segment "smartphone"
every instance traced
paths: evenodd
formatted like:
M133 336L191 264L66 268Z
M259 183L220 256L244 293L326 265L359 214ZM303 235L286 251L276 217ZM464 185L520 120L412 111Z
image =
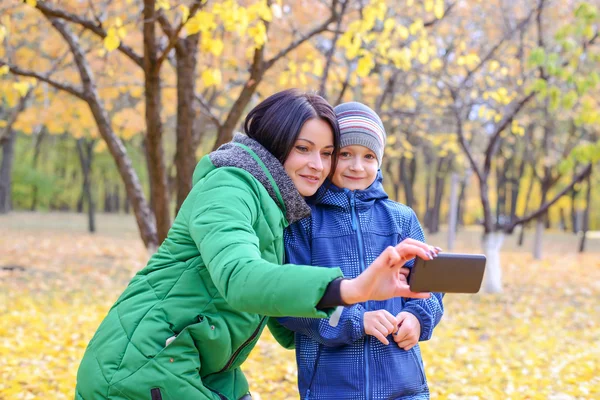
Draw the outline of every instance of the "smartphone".
M424 260L417 257L409 275L409 284L412 292L417 292L468 293L477 293L480 289L485 269L486 261L485 255L479 254L465 254L440 252L437 257L432 260Z

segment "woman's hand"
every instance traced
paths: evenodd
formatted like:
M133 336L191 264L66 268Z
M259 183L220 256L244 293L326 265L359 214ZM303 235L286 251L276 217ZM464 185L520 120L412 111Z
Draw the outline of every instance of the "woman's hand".
M380 255L365 271L355 278L341 281L341 296L343 301L348 304L353 304L370 300L384 300L395 297L424 298L429 298L431 293L416 293L411 291L407 281L408 269L401 267L407 262L417 256L425 260L430 260L437 256L440 249L412 239L406 239L394 247L387 247Z
M364 329L366 334L376 337L379 341L385 345L390 344L386 337L398 330L398 321L392 314L387 311L382 309L383 310L372 311L364 313Z

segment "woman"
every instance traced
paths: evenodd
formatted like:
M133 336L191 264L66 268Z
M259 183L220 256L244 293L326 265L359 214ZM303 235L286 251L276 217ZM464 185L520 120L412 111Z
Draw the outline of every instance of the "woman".
M432 258L432 248L424 244L402 245L387 249L362 275L350 280L343 279L340 269L283 265L283 228L308 215L310 211L302 196L313 195L332 170L339 141L339 129L332 107L319 96L288 90L269 97L250 112L243 125L247 136L237 135L233 141L201 159L194 173L194 186L181 208L166 239L144 268L133 279L103 321L89 344L78 371L76 399L238 399L248 396L248 383L239 368L256 343L265 325L269 327L279 342L286 347L293 347L293 335L267 316L297 316L323 318L332 313L335 306L398 296L426 297L430 295L409 292L402 264L417 255L423 258Z

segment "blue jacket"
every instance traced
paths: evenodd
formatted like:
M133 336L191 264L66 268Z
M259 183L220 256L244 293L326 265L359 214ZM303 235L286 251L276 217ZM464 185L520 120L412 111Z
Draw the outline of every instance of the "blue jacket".
M298 382L301 399L354 399L358 400L393 399L429 399L429 393L419 346L406 351L398 347L391 336L387 346L364 332L363 317L365 311L385 309L395 316L403 310L414 314L421 323L420 341L428 340L443 314L442 294L436 292L429 300L396 298L385 301L372 301L345 307L337 327L331 327L327 319L295 318L279 318L280 323L295 333ZM288 263L340 267L346 277L357 277L388 246L397 244L406 238L424 241L423 231L413 209L389 199L382 186L382 179L380 171L377 180L368 188L361 191L353 191L326 184L320 189L311 205L312 215L290 226L284 236Z

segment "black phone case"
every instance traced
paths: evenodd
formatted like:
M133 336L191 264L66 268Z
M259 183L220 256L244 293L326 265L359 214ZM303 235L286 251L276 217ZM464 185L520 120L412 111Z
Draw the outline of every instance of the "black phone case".
M480 289L485 269L486 259L485 255L477 254L468 254L450 253L440 252L438 256L432 260L424 260L417 257L409 277L409 284L412 292L418 292L469 293L477 293Z

